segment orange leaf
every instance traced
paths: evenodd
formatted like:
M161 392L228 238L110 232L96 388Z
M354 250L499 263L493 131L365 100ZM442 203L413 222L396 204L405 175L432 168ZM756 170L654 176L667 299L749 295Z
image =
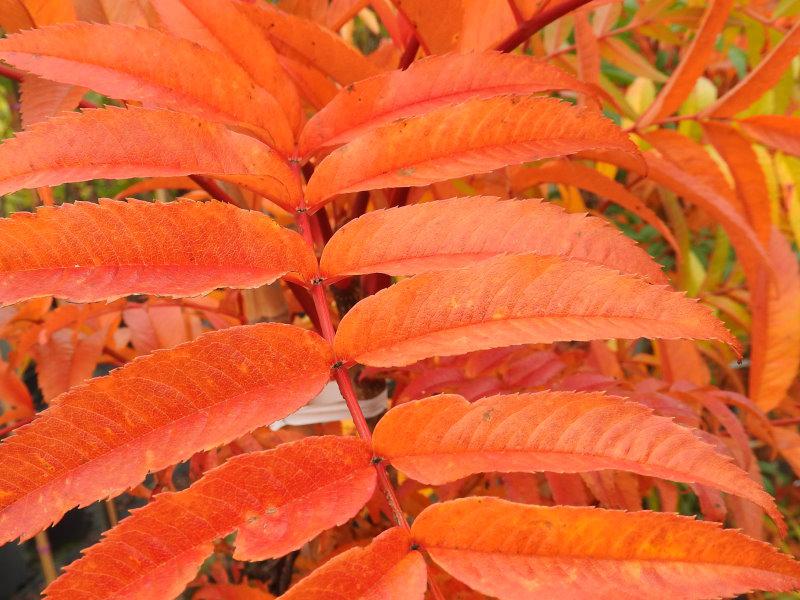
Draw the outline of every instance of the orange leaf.
M758 115L741 120L741 126L745 133L761 144L793 155L800 156L800 117L795 117L780 115Z
M561 70L543 61L527 56L490 52L451 54L430 57L416 62L407 70L397 70L384 73L346 87L325 107L308 122L302 131L299 142L299 155L306 156L323 147L347 143L364 132L398 119L420 115L443 106L450 106L472 98L487 98L512 93L523 94L563 89L579 90L592 95L592 89Z
M749 141L737 131L728 125L711 121L705 121L702 128L711 143L728 165L735 183L739 204L743 207L744 213L761 241L766 244L769 240L771 228L770 201L766 178L758 162L758 158Z
M750 397L766 412L775 408L783 402L800 366L800 275L797 259L790 245L778 230L773 230L769 251L777 273L774 277L763 268L751 290L753 322L751 337Z
M305 280L316 272L316 261L299 234L281 227L264 215L216 202L177 201L170 203L152 203L135 200L127 202L101 200L99 205L84 202L41 208L35 213L18 212L0 222L0 303L9 304L30 298L52 295L78 302L105 300L136 293L172 296L194 296L221 287L253 288L269 283L290 272L298 273Z
M92 325L87 332L64 329L52 333L45 342L38 345L35 351L38 382L45 401L50 402L60 394L92 377L102 354L110 333L116 329L120 321L119 312L93 321Z
M20 111L23 124L26 129L34 124L43 121L57 114L77 108L86 91L85 88L62 84L38 77L34 75L26 75L19 86L20 92Z
M15 421L21 421L31 418L35 412L33 400L26 386L6 362L0 360L0 426L6 426Z
M420 274L362 300L342 318L334 345L338 358L375 366L403 366L431 356L460 354L472 351L521 344L611 338L714 338L738 347L737 341L705 307L663 286L650 284L640 278L603 267L557 257L522 255L489 259L475 266L442 272Z
M783 74L789 67L793 59L800 54L800 22L798 22L757 66L732 89L703 112L703 116L711 116L720 118L731 117L753 104L766 92L777 84Z
M392 0L392 2L411 25L421 44L428 54L440 54L453 50L458 40L464 17L464 0L440 0L434 3L427 0Z
M639 198L625 187L594 169L573 161L559 160L531 168L523 167L516 168L511 175L511 183L518 192L541 183L557 183L575 186L588 191L612 202L633 213L659 232L675 251L678 255L680 251L678 244L669 228L658 215Z
M320 598L350 600L366 599L422 600L425 594L427 577L425 561L420 553L412 549L412 542L408 534L398 526L385 531L364 548L353 548L333 558L294 586L281 596L281 600L315 600Z
M638 124L640 129L651 123L659 121L677 110L693 89L697 80L711 61L714 51L714 45L718 36L724 27L734 3L733 0L712 0L708 4L696 34L686 50L682 55L681 61L650 107L640 119Z
M287 164L274 150L249 136L231 131L223 125L180 113L131 107L127 109L112 108L88 110L81 113L63 115L39 124L0 144L0 195L21 189L101 178L119 178L205 174L244 186L291 210L295 207L301 194L300 185Z
M257 85L239 66L226 56L208 50L183 39L165 34L153 29L138 28L117 24L73 23L26 31L0 41L0 58L13 65L49 80L83 86L112 97L143 102L148 106L175 109L196 114L204 118L239 126L252 131L261 139L285 155L292 153L293 136L282 110L274 98Z
M295 57L299 56L305 61L321 70L343 86L375 74L379 71L370 61L354 48L345 43L342 38L326 28L312 21L289 14L264 2L256 4L238 3L239 7L255 24L259 26L273 43L278 51Z
M364 134L327 156L317 167L307 186L307 204L315 208L337 194L370 189L404 186L418 186L475 173L486 172L508 165L569 154L588 149L615 149L638 155L636 147L613 123L598 112L551 98L522 95L507 95L486 99L473 99L452 107L445 106L421 116L399 120Z
M189 343L137 359L105 377L96 378L57 397L52 406L0 445L0 542L29 537L61 517L65 511L120 492L140 482L148 472L158 470L190 457L193 453L220 445L294 412L314 397L328 380L332 359L329 347L317 334L287 325L261 324L210 332Z
M692 599L735 596L752 590L787 591L800 587L800 564L767 544L747 537L737 531L721 529L718 525L672 514L618 511L584 507L549 507L517 504L496 498L485 497L461 499L431 506L418 516L412 527L412 535L440 566L478 591L503 599L520 600L539 598L589 598L600 600L651 598Z
M695 435L691 429L675 424L671 419L656 415L645 405L596 392L541 392L535 393L491 396L472 403L458 395L441 395L402 404L391 409L378 423L373 440L374 451L410 477L426 484L439 485L481 472L539 472L575 473L613 469L682 482L703 484L756 502L784 529L783 519L772 498L748 474Z
M165 29L174 36L185 37L211 50L227 55L243 69L259 85L272 95L280 103L294 130L300 125L301 107L296 88L292 85L280 64L278 55L263 31L248 19L238 8L239 4L228 0L157 0L152 2Z
M748 273L752 273L760 261L768 262L766 252L758 237L737 206L736 199L726 182L726 188L718 188L706 178L697 178L691 171L687 171L685 162L680 164L671 160L675 155L662 158L650 151L644 154L647 165L647 177L671 190L688 201L697 205L723 226Z
M35 27L35 23L32 16L25 5L21 0L0 0L0 26L6 33L12 33L23 29L27 29Z
M199 566L213 550L213 541L238 530L235 558L254 560L256 556L242 551L251 538L259 543L264 553L259 560L281 556L295 550L324 530L348 521L371 498L375 485L375 471L370 462L371 454L366 443L356 438L328 436L308 438L265 451L236 456L207 474L188 489L177 493L162 492L148 505L136 511L107 534L102 541L85 552L84 556L66 568L65 573L44 591L49 600L73 600L92 589L91 598L129 598L139 600L175 598L195 575Z
M392 275L408 275L463 266L501 254L522 254L531 253L547 256L562 256L611 267L624 272L642 274L654 282L665 283L666 279L657 263L631 240L603 220L581 214L568 214L558 206L536 199L506 200L490 197L467 197L370 212L347 224L336 232L324 249L321 260L321 271L329 277L380 272Z
M218 583L205 585L199 589L192 597L193 600L274 600L275 596L259 588L253 587L245 583L235 584Z

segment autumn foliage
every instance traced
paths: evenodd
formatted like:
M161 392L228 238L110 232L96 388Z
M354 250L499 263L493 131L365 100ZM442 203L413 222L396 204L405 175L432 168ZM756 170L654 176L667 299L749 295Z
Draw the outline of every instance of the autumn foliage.
M800 474L800 274L796 252L800 239L800 20L796 3L783 1L428 0L0 0L0 72L18 109L11 112L17 131L0 144L0 187L7 218L0 219L0 544L36 537L74 508L132 497L140 504L45 587L47 599L218 599L625 598L710 598L800 590L800 493L792 483Z

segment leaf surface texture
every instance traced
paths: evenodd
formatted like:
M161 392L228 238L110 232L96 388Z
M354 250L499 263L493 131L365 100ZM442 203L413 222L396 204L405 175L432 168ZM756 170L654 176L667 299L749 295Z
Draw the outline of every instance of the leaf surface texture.
M29 537L61 517L68 509L114 495L138 483L149 473L187 459L197 451L213 448L292 413L314 397L329 379L332 356L328 345L316 334L289 325L259 324L210 332L189 343L142 357L104 377L96 378L57 397L52 406L0 444L0 541Z
M336 335L334 346L339 359L351 359L371 366L403 366L431 356L460 354L477 350L529 343L612 338L717 339L738 347L736 340L705 307L664 286L650 284L640 278L602 267L556 257L522 256L500 256L474 266L442 272L425 273L403 281L361 301L344 316Z
M267 284L290 271L308 280L316 272L316 261L299 234L279 226L265 215L213 201L204 203L188 201L155 203L133 200L127 202L101 200L99 204L82 202L38 209L34 214L21 212L0 221L0 303L7 304L30 298L51 295L77 302L105 300L132 294L191 296L205 293L219 287L251 288Z
M517 504L489 497L463 499L431 506L421 513L412 526L412 535L445 570L480 592L503 599L518 600L541 598L591 598L601 600L637 600L643 598L671 598L684 600L735 596L752 590L787 591L800 587L800 565L768 544L750 538L736 531L721 529L718 525L672 514L644 512L631 512L567 506L549 507Z

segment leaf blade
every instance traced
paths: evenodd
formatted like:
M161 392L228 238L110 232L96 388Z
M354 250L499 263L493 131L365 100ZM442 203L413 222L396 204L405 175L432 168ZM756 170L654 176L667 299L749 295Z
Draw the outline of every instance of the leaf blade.
M546 256L564 256L594 264L601 264L625 272L641 274L653 282L667 283L659 265L642 250L603 220L581 214L569 214L556 206L536 199L506 200L490 197L466 197L369 212L336 231L324 248L320 263L323 275L330 277L381 272L391 275L408 275L463 266L501 254L534 254ZM446 230L447 236L440 235Z
M10 218L0 220L0 304L10 304L26 299L51 295L77 302L107 300L132 294L194 296L222 287L257 287L271 282L287 273L296 272L306 281L316 272L316 261L299 234L278 226L265 215L213 201L204 203L186 201L158 204L135 200L127 202L103 200L98 204L82 202L55 207L42 207L35 213L17 213ZM241 244L231 248L231 240L240 240Z
M785 530L785 525L772 497L727 457L716 452L712 446L698 439L691 430L676 424L666 417L657 416L644 405L596 392L540 392L486 397L472 403L457 395L435 396L402 404L391 409L380 420L374 432L373 445L375 452L412 478L427 484L439 485L480 472L537 472L576 473L611 469L629 471L641 475L690 483L700 483L758 503Z
M366 133L333 152L320 162L307 186L307 203L310 208L318 207L337 194L385 187L418 186L470 174L489 171L507 165L567 154L589 149L617 149L639 157L636 147L610 120L585 107L576 108L558 100L533 96L507 95L486 99L480 98L467 101L453 107L442 107L421 116L400 120ZM383 148L383 152L377 154L374 148Z
M736 531L720 529L717 525L671 514L621 511L578 507L546 507L518 504L495 498L468 498L431 506L421 513L412 527L412 533L440 566L475 589L505 599L518 599L548 597L636 598L652 596L687 599L737 595L754 589L788 591L800 586L800 568L794 560L762 542L751 539ZM574 569L580 573L579 577L568 576Z
M450 106L471 98L486 98L511 93L523 94L563 89L571 89L593 94L592 89L563 71L544 62L527 56L489 52L477 53L436 55L415 62L406 70L394 70L354 83L340 91L331 102L311 118L302 131L298 144L300 156L306 156L323 147L346 143L363 133L397 119L420 115L442 106Z
M214 447L293 412L314 397L328 380L332 357L328 344L315 334L288 325L262 324L210 332L186 344L140 358L104 377L96 378L63 394L33 421L0 444L0 537L4 542L19 536L29 537L61 516L67 509L118 493L142 480L146 472L160 469L185 459L201 449Z
M475 350L527 343L547 343L567 339L584 340L616 337L715 338L738 347L738 343L705 308L663 286L651 285L641 279L606 268L553 257L522 255L490 259L472 267L436 273L425 273L399 283L359 302L341 321L334 344L338 358L375 366L402 366L430 356L460 354Z
M0 58L17 67L49 80L86 87L111 97L143 102L150 106L191 112L205 118L243 127L252 126L257 136L287 156L293 149L293 137L286 118L274 98L254 82L235 62L224 56L154 29L115 24L82 23L78 22L31 30L0 40ZM205 85L205 81L215 81L214 85Z
M412 541L408 534L399 527L394 527L378 535L367 547L351 549L333 558L287 591L281 598L285 600L299 600L313 598L347 598L352 600L379 598L390 598L398 600L421 600L424 596L427 583L427 575L425 561L419 552L411 549Z
M285 208L293 211L301 196L300 186L286 163L275 151L251 137L231 131L222 125L180 113L131 107L126 109L114 108L97 109L56 117L22 132L0 144L0 195L24 188L32 188L99 178L124 178L144 176L209 175L244 186L270 199ZM160 152L151 152L155 146Z
M349 520L372 495L375 485L375 471L370 463L371 453L366 443L355 438L325 436L282 445L275 449L236 456L181 492L159 494L154 501L113 528L100 543L92 547L45 590L46 597L52 600L72 598L89 587L95 599L124 597L146 599L176 597L196 574L197 569L213 548L212 541L238 529L241 537L243 529L262 538L274 536L269 544L271 554L277 557L296 549L323 530ZM233 494L232 488L245 493Z

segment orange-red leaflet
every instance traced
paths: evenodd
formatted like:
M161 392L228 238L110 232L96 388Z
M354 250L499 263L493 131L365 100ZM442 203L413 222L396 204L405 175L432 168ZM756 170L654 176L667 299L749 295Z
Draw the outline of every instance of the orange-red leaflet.
M241 185L262 195L291 211L297 206L301 195L300 184L286 162L276 151L252 137L232 131L224 125L182 113L133 107L123 109L110 107L63 115L35 125L0 144L0 195L24 188L32 188L100 178L116 179L149 176L208 175Z
M350 549L332 559L295 585L285 594L281 596L281 600L315 600L323 598L329 600L422 600L425 595L427 576L425 561L420 552L412 549L412 541L407 532L398 526L381 533L367 547Z
M508 54L489 51L434 56L414 62L409 69L387 72L347 86L305 125L299 140L299 154L306 156L321 148L348 142L364 132L400 118L420 115L443 106L449 106L474 98L486 98L511 93L522 94L564 89L577 90L593 95L593 89L558 68L529 56Z
M168 108L197 114L204 118L241 126L285 155L292 151L293 135L281 107L271 95L255 83L241 67L228 57L154 29L92 23L72 23L25 31L0 41L0 58L13 65L49 80L87 87L110 97L143 102L147 106Z
M230 0L151 0L151 4L156 11L165 30L176 36L185 37L211 50L227 55L247 72L253 80L271 94L281 105L293 129L299 127L302 115L300 101L297 91L280 64L278 55L262 29L245 16L239 8L239 2Z
M623 132L599 112L552 98L510 94L487 99L477 98L452 106L444 106L420 116L399 120L365 133L322 159L308 183L305 200L310 208L318 207L335 195L354 191L403 186L419 186L475 173L487 172L507 165L570 154L587 149L619 150L638 157L638 150Z
M744 119L741 123L742 130L756 141L767 146L800 157L800 117L780 115L757 115Z
M571 160L556 160L530 167L515 167L509 170L510 181L515 192L519 193L525 189L543 183L558 183L574 186L593 193L600 197L611 201L636 215L659 232L679 256L680 248L671 231L664 221L638 197L621 184L606 176L595 169Z
M570 473L614 469L683 482L699 483L748 499L762 506L785 532L785 525L772 497L746 473L687 428L674 423L671 419L656 415L645 405L596 392L541 392L487 397L472 403L458 395L441 395L402 404L390 410L376 426L373 442L374 451L412 478L427 484L440 485L479 472L547 472Z
M412 535L441 567L476 590L502 599L519 600L546 598L590 598L600 600L637 600L644 598L699 599L736 596L752 590L789 591L800 587L800 564L768 544L750 538L736 531L721 529L718 525L672 514L645 512L627 512L594 508L560 506L550 507L518 504L495 498L484 497L462 499L430 506L419 515L412 526Z
M36 213L14 213L10 219L0 219L0 304L8 304L31 298L51 295L77 302L106 300L133 294L189 296L205 293L219 287L251 288L266 284L288 273L295 273L300 279L307 280L316 272L316 260L298 233L279 226L265 215L213 201L204 203L188 201L155 203L133 200L127 202L101 200L99 204L82 202L38 209Z
M312 21L285 12L268 3L249 3L241 2L236 5L268 36L278 51L293 57L299 57L331 77L343 86L374 75L380 70L363 55L334 32Z
M213 541L237 530L235 558L242 560L261 560L281 556L298 548L324 530L346 522L368 501L374 491L376 478L368 445L357 438L328 436L308 438L269 450L236 456L207 474L188 489L177 493L160 493L149 505L136 511L107 534L100 543L93 546L44 591L48 600L102 599L159 600L178 596L213 549Z
M470 351L528 343L614 338L717 339L738 348L738 342L711 313L707 308L662 285L653 285L638 277L624 274L608 268L562 258L522 255L493 258L473 266L441 272L424 273L403 281L361 301L344 316L336 335L334 347L338 358L375 366L403 366L431 356L463 354Z
M59 396L34 421L0 443L0 544L18 537L27 538L60 518L66 511L118 493L140 482L148 472L158 470L190 457L195 452L212 448L292 413L316 396L328 380L333 359L329 345L315 333L288 325L262 324L230 328L208 333L191 342L139 358L107 376L96 378Z
M580 214L569 214L557 206L537 199L503 200L493 197L465 197L370 212L347 224L336 232L323 250L320 264L324 276L331 277L379 272L394 275L408 275L463 266L501 254L520 254L531 253L547 256L562 256L642 275L654 282L665 283L666 279L659 265L643 250L604 220Z

